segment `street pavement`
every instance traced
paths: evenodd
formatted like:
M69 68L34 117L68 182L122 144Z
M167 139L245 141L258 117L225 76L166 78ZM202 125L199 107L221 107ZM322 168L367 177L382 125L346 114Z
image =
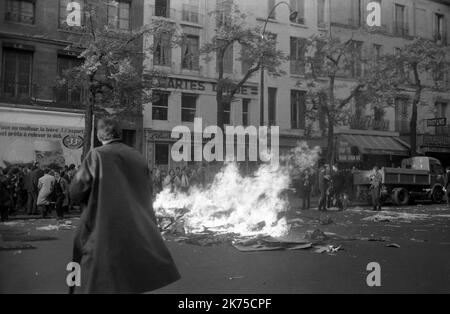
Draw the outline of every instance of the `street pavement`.
M288 215L294 222L290 237L301 238L309 231L319 230L328 234L336 234L340 240L328 240L329 245L342 246L342 250L335 253L316 253L312 250L256 252L248 253L240 252L228 243L209 246L202 246L176 242L173 237L167 237L167 241L183 279L155 293L230 293L234 294L295 293L450 293L450 212L445 205L438 206L425 204L399 208L395 207L385 207L383 212L375 213L366 208L356 207L343 212L320 213L316 210L292 212ZM0 293L67 293L66 278L66 266L71 260L73 234L79 219L70 218L56 230L56 219L15 220L0 224L0 247L18 245L14 250L0 250ZM371 261L381 265L381 287L367 287L366 278L369 273L366 268ZM31 245L34 249L19 248L25 243Z

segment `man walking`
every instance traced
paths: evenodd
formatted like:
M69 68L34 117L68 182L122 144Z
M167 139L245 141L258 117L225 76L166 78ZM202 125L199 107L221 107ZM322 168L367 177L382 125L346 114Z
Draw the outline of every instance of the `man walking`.
M83 212L74 242L74 261L81 265L81 293L142 293L161 288L178 280L180 276L169 252L160 234L152 206L151 178L147 163L140 153L121 142L122 133L116 120L104 119L98 122L97 135L103 146L89 152L72 182L70 189L71 198L83 206Z
M371 185L370 189L371 189L372 202L374 211L381 211L381 194L382 180L382 176L377 165L373 168L373 172L370 177Z

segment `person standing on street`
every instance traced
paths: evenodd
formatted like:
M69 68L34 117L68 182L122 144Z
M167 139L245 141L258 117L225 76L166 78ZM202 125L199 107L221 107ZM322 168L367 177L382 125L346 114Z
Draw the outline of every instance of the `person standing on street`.
M444 187L444 191L446 195L447 203L449 210L450 208L450 167L447 167L446 169L445 178Z
M311 195L312 187L311 189L312 183L312 177L309 169L305 169L301 175L300 183L302 202L302 209L305 210L309 210L310 208L310 203Z
M55 185L54 189L55 201L55 208L57 215L57 219L62 220L64 217L64 210L63 206L66 199L66 196L68 187L68 183L64 177L60 173L56 172L55 175Z
M6 221L8 220L9 208L11 203L11 199L10 192L8 186L8 178L6 175L7 173L7 169L4 169L0 168L0 217L2 222Z
M382 176L379 170L378 166L375 166L371 175L370 176L371 185L370 187L372 199L373 210L376 211L381 211L381 194L382 180Z
M111 119L102 119L98 121L97 136L104 146L93 149L88 153L73 180L70 189L71 198L83 206L83 211L74 241L73 261L81 265L81 286L79 292L86 293L143 293L158 289L177 281L180 276L169 251L166 246L159 231L152 204L152 185L149 168L145 159L138 151L121 142L122 134L118 121ZM75 288L70 289L73 294Z
M330 166L326 165L320 169L319 174L319 189L320 193L319 206L319 211L326 211L327 209L327 194L329 187L330 180L329 167Z
M55 179L51 170L47 168L44 171L44 176L39 179L38 184L38 191L39 191L37 199L37 205L41 210L43 218L46 218L48 214L51 210L50 209L52 201L51 198L52 198L55 184Z

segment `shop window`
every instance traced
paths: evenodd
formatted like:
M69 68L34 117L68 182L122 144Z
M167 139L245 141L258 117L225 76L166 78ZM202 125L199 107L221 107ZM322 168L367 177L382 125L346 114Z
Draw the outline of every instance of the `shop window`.
M31 96L32 76L32 64L33 56L32 52L13 49L3 49L3 64L2 68L3 88L3 95L8 97L17 98L26 98Z
M131 147L135 147L136 145L136 130L132 130L124 129L122 131L122 142L127 145Z
M167 121L168 119L168 102L170 94L170 93L158 91L154 91L153 95L152 110L152 119L155 120Z
M182 102L181 107L182 113L181 111L182 117L182 122L194 122L194 119L196 115L196 111L197 95L187 94L182 94Z
M126 30L130 30L130 9L131 5L130 0L110 0L108 3L108 10L107 14L108 20L108 26L115 29Z
M156 143L155 146L155 158L154 158L156 167L157 166L168 166L169 164L169 144L161 143Z
M35 0L6 0L5 20L8 21L26 24L35 24Z

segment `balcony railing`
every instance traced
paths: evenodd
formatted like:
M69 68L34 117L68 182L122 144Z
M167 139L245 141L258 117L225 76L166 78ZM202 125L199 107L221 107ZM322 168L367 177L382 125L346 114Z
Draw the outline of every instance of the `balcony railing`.
M149 6L152 17L157 17L189 23L200 25L204 25L205 16L199 12L199 8L195 6L184 4L181 10L178 10L171 8L163 6Z
M355 116L355 117L350 118L349 123L351 129L360 130L370 130L385 131L389 131L390 124L390 120L375 120L373 116L359 117Z
M161 17L171 19L176 19L176 11L173 9L169 7L165 6L150 6L152 16Z

